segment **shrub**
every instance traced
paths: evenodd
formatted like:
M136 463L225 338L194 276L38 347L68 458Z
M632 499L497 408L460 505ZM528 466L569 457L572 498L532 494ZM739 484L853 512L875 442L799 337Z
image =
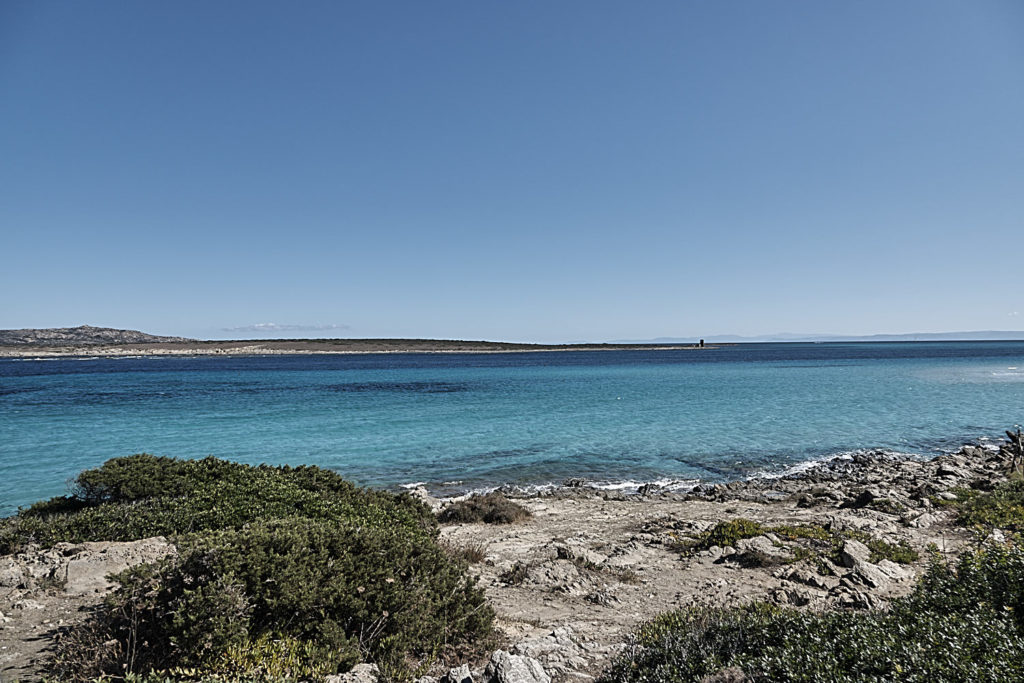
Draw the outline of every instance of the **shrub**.
M316 467L293 467L250 466L217 459L180 460L143 454L109 460L102 467L81 473L74 482L74 494L34 504L13 517L0 521L0 555L17 552L30 542L49 547L57 542L126 541L159 535L170 536L214 529L240 528L249 522L292 516L377 527L396 526L431 534L437 526L427 506L409 496L358 488L335 473Z
M953 503L959 509L958 522L967 526L979 526L990 529L995 528L1005 529L1019 533L1024 531L1024 480L1014 479L997 485L991 492L982 492L971 490L958 490L958 500Z
M602 681L694 682L725 667L738 666L754 681L963 681L1014 681L1024 676L1024 549L994 546L964 556L955 568L935 561L911 595L894 601L889 611L810 613L758 604L732 609L693 608L664 614L640 628L629 646L604 675Z
M309 678L346 670L363 659L393 666L430 656L444 648L477 640L489 632L494 615L474 581L466 577L465 564L456 561L439 545L401 527L345 524L298 518L287 518L180 538L178 557L128 570L117 577L120 585L91 620L59 643L53 671L62 680L86 680L91 677L194 667L211 674L253 678L261 676Z
M438 514L438 520L445 524L468 523L483 522L493 524L507 524L517 522L532 517L532 513L522 506L510 500L500 493L493 492L483 495L474 495L464 500L451 504Z

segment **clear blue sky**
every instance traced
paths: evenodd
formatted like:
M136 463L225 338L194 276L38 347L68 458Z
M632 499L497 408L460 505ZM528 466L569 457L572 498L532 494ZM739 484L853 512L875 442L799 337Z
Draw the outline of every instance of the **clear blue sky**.
M0 328L93 324L203 337L304 336L398 336L554 341L777 332L857 333L1024 328L1024 2L1009 1L745 2L463 1L411 2L3 1L0 13Z

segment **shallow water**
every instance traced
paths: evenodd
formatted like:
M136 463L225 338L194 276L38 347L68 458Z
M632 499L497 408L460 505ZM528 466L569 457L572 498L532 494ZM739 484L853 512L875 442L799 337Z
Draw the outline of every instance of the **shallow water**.
M771 472L859 448L882 448L918 455L930 455L982 437L998 438L1003 429L1024 421L1024 342L751 344L701 350L483 354L288 356L26 360L0 360L0 515L41 498L65 493L68 478L111 457L141 452L182 457L217 456L250 463L315 464L332 468L359 483L383 487L425 481L435 491L452 492L507 483L542 485L578 476L606 483L718 481Z

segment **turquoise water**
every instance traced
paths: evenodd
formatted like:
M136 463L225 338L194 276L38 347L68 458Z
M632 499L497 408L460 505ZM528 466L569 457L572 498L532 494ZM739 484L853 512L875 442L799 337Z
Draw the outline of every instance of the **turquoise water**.
M541 485L581 476L601 483L718 481L782 471L797 464L861 448L880 448L926 456L981 437L997 438L1005 428L1024 421L1024 342L973 342L969 343L836 344L752 344L702 350L477 354L25 360L0 360L0 515L38 499L64 493L68 478L111 457L140 452L182 457L217 456L250 463L308 463L329 467L362 484L391 487L420 481L442 493L507 483Z

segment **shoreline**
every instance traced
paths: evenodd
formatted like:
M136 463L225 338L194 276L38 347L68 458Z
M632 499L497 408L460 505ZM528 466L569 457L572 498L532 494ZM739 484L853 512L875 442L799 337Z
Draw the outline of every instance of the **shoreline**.
M596 676L627 645L629 634L639 625L663 611L698 605L729 607L760 600L777 606L819 611L843 609L884 609L890 600L908 593L926 568L933 549L948 561L977 542L976 533L955 524L955 489L987 490L1006 480L1006 461L995 444L970 444L927 460L895 457L886 451L860 451L847 458L834 458L789 475L699 486L685 493L653 489L632 494L572 486L522 496L508 495L533 513L532 519L509 526L462 524L442 527L442 538L454 546L482 552L484 561L473 566L516 652L538 658L557 681ZM795 526L912 548L918 558L908 563L807 555L809 546L771 531ZM683 544L720 523L744 519L764 527L766 535L693 553L682 550ZM414 490L438 511L454 502L436 499ZM518 583L508 580L519 569Z
M980 442L924 460L868 449L811 465L802 471L717 484L702 484L684 492L644 486L635 493L591 488L579 482L525 495L507 494L533 514L529 519L509 525L474 523L442 525L439 537L457 552L474 553L479 559L469 567L495 610L503 650L536 659L555 682L584 683L595 678L626 645L635 628L655 615L678 608L700 606L730 607L758 600L782 607L819 611L881 609L913 588L934 553L949 561L977 543L977 534L955 523L957 490L968 489L986 491L1006 480L1007 459L994 442ZM0 585L0 635L13 660L1 661L3 673L33 681L52 623L74 624L105 593L103 576L116 566L152 560L171 548L161 538L122 543L84 543L58 552L36 551L0 558L0 572L14 566L22 576L70 575L71 564L91 567L88 585L71 582L61 588L28 579L17 587ZM687 545L716 526L744 519L764 530L761 535L736 541L734 545L687 550ZM786 536L783 529L804 528L841 541L842 556L831 555L808 539ZM868 557L862 541L903 549L904 557ZM437 499L421 488L409 490L437 512L463 498ZM484 660L470 664L473 672L485 666ZM431 671L435 682L445 671Z
M503 348L485 349L468 347L464 348L372 348L355 350L287 348L269 348L255 343L244 346L217 347L212 349L195 348L152 348L99 346L92 348L78 346L66 350L51 348L43 349L36 347L27 349L0 347L0 359L47 360L62 358L75 359L174 357L225 357L333 355L457 354L482 354L541 353L635 351L680 351L717 349L727 345L654 345L632 346L566 346L530 348Z

